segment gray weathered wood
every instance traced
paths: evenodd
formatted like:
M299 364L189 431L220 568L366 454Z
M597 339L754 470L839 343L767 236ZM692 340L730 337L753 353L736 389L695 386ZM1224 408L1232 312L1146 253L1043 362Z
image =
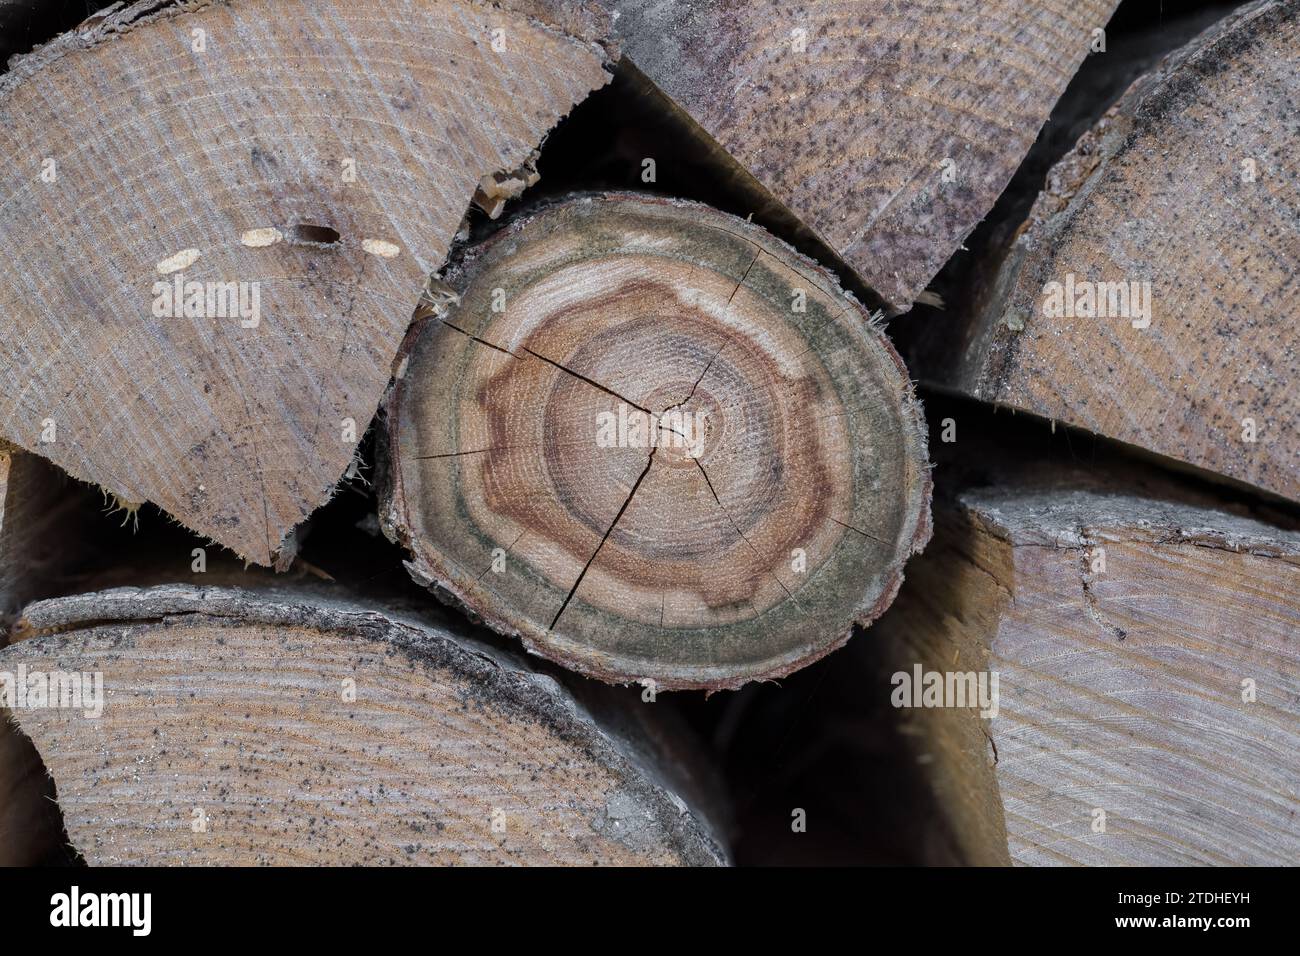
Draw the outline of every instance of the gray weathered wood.
M1074 425L1282 496L1300 501L1300 407L1295 264L1300 258L1300 185L1294 105L1300 95L1300 2L1263 0L1239 10L1177 51L1139 81L1051 172L1046 187L1003 261L987 268L983 297L952 302L950 314L931 319L908 358L915 375L944 388Z
M90 864L270 864L517 863L717 864L726 861L717 836L690 788L702 785L684 751L667 751L671 737L648 704L621 707L620 728L599 697L580 697L527 664L433 621L298 590L249 591L166 585L148 589L125 588L34 603L25 610L30 637L0 652L0 669L102 673L105 704L98 718L73 708L15 708L11 714L34 743L54 778L70 840Z
M784 205L896 310L906 310L990 209L1034 141L1052 107L1117 5L1116 0L960 0L944 3L880 3L821 0L714 3L709 0L603 0L620 15L616 23L627 57L732 156L776 203Z
M936 509L936 539L911 572L888 623L912 651L895 657L904 670L914 661L938 671L992 670L999 674L998 714L984 722L971 710L920 715L922 728L947 722L958 734L936 737L932 751L953 794L977 781L982 759L997 780L956 803L969 817L977 807L1000 803L1010 857L1019 864L1158 865L1291 864L1300 852L1300 594L1300 535L1225 511L1067 477L1040 477L961 492L954 503ZM979 740L979 724L990 739L975 752L944 741Z

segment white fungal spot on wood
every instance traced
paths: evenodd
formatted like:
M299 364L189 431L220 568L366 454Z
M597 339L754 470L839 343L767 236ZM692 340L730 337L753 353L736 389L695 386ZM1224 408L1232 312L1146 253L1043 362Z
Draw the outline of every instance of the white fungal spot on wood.
M400 254L401 248L397 244L384 240L369 238L365 238L362 243L362 247L365 252L384 258L393 258Z
M273 227L262 227L248 230L242 234L240 241L243 245L253 248L259 248L269 246L279 242L284 238L280 230Z
M164 275L184 269L193 264L200 256L200 250L196 248L186 248L158 262L156 266L158 273Z

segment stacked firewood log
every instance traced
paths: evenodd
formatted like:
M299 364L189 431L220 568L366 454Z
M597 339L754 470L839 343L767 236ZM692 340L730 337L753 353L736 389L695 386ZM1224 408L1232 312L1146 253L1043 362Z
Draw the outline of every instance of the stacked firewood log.
M944 4L762 0L139 0L68 24L38 0L0 0L0 237L9 256L0 285L0 864L722 864L748 861L1075 864L1293 862L1300 853L1300 332L1299 1L1205 4L1159 24L1115 0L956 0Z

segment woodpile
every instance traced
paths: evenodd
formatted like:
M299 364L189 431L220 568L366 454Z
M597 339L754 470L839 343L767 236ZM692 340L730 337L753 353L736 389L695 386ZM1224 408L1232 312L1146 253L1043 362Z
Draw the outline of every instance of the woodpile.
M993 625L978 635L989 646L989 667L1000 674L999 714L995 719L996 768L1011 857L1027 864L1155 865L1289 863L1300 853L1291 798L1298 780L1294 756L1300 746L1300 645L1300 535L1217 510L1155 500L1120 489L1098 490L1057 482L1031 488L1008 486L968 492L958 498L964 554L984 580L981 599L972 580L962 598L987 607Z
M4 188L0 239L12 255L0 287L0 435L129 503L153 502L189 528L257 563L270 564L289 531L329 498L376 410L420 284L441 266L481 178L525 165L545 131L590 91L606 83L608 58L584 19L567 18L583 35L560 33L524 12L458 0L416 4L416 18L399 17L388 4L303 0L160 5L147 0L102 16L15 62L0 81L3 164L16 171ZM526 12L553 4L524 2Z
M1051 109L1117 5L1116 0L1061 3L1050 0L963 0L941 4L887 4L753 0L743 13L707 0L602 0L617 12L628 58L732 157L766 201L785 208L844 260L893 310L905 311L992 206L1032 144Z
M1294 107L1300 99L1300 0L1198 5L1166 24L1120 0L919 3L660 0L185 0L106 5L77 25L32 0L0 0L0 234L10 258L0 277L0 864L675 865L872 862L982 865L1289 864L1300 851L1300 409L1295 388L1300 236Z

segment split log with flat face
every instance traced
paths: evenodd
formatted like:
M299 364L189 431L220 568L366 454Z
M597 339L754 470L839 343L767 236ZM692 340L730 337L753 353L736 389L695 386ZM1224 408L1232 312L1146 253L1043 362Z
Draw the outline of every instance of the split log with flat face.
M949 816L958 819L1004 815L1006 846L1014 863L1087 865L1291 864L1300 853L1300 535L1218 509L1160 499L1070 479L1000 484L959 494L955 507L936 507L936 539L915 568L880 634L892 666L912 680L917 666L947 682L951 675L999 675L991 720L969 699L964 710L952 710L954 702L938 695L928 705L913 685L918 726L934 728L930 755L937 791L948 795ZM966 840L997 836L1003 820L958 832Z
M908 360L919 377L973 396L1076 425L1296 500L1300 498L1300 399L1294 384L1300 373L1295 265L1300 258L1300 174L1294 113L1300 93L1300 3L1272 0L1248 6L1198 38L1132 87L1105 119L1061 162L986 294L958 328L937 318Z
M12 698L10 713L38 750L55 782L69 840L90 864L715 864L725 861L712 829L671 776L681 757L667 758L659 736L616 728L555 681L515 659L434 623L306 594L166 586L143 590L128 588L41 602L25 610L31 637L0 652L0 668L25 681L25 707ZM40 706L34 686L54 672L101 676L100 714L89 695L73 707Z
M652 681L661 688L722 688L789 673L845 642L854 623L869 623L887 607L902 580L902 565L928 538L929 475L923 424L905 370L880 330L826 273L757 227L697 204L619 194L578 197L521 219L469 254L446 275L458 303L438 305L412 339L388 408L388 495L383 516L391 536L411 549L415 577L537 653L606 681Z
M787 208L896 310L906 310L993 205L1117 4L1116 0L967 0L939 3L878 3L819 0L715 3L711 0L603 0L616 12L626 56L753 177L755 189Z
M255 562L269 564L288 531L327 500L373 416L423 284L442 261L481 179L525 165L544 133L578 101L608 80L600 38L604 16L568 0L433 0L397 6L384 0L241 0L163 5L147 0L95 19L22 59L0 81L0 164L8 171L0 193L0 242L9 257L0 279L0 435L129 502L153 501L187 526Z

